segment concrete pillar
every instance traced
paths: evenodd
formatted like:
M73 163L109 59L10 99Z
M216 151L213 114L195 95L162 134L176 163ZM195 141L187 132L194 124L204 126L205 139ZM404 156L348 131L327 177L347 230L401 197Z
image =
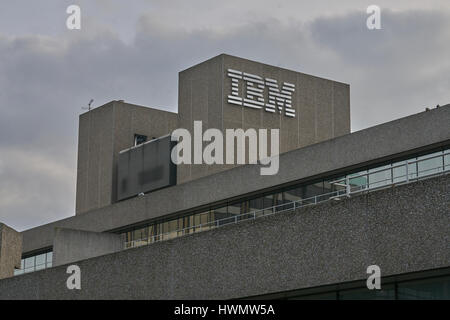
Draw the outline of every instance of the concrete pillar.
M6 278L14 276L14 269L20 269L21 265L22 249L22 234L9 227L4 224L0 223L0 279Z

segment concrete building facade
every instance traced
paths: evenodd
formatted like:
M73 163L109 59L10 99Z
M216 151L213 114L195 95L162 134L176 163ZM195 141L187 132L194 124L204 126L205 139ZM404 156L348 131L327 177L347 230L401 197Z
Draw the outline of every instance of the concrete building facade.
M280 129L280 152L282 153L315 143L350 133L350 100L349 85L342 83L309 75L232 56L222 54L179 73L179 109L178 116L180 128L185 128L192 132L194 121L202 121L204 129L215 128L222 130L240 128L245 129ZM203 165L178 165L178 182L181 183L232 168L235 165ZM284 83L292 84L293 91L290 92L291 104L295 116L286 116L285 110L274 110L268 107L271 98L269 90L274 82L281 91ZM261 96L252 95L251 89L260 90ZM235 99L229 99L233 94L233 84L236 89ZM241 101L242 105L234 104ZM250 104L258 98L255 104Z
M221 55L180 73L178 115L115 101L80 116L77 211L75 216L23 231L22 259L20 269L8 264L9 275L17 275L0 281L0 299L221 299L242 298L391 299L426 298L433 299L450 298L450 223L450 130L450 105L417 114L356 132L350 133L348 85L225 55ZM193 120L202 120L205 128L279 128L281 149L279 173L269 176L260 175L261 164L210 167L206 165L177 166L176 184L171 184L118 201L116 192L119 157L122 153L139 154L141 149L167 153L167 149L157 147L174 128L192 129ZM369 291L365 286L366 268L374 263L381 268L384 288L379 291ZM83 273L81 290L68 290L66 268L72 264L79 266Z
M79 122L79 133L76 200L76 214L80 214L109 205L117 201L116 187L117 181L117 164L119 152L124 149L132 147L135 142L136 135L144 136L150 139L168 134L177 128L177 114L169 112L131 104L118 100L80 115Z
M10 277L14 275L14 269L20 269L21 265L22 249L22 235L18 232L4 224L0 223L0 279Z

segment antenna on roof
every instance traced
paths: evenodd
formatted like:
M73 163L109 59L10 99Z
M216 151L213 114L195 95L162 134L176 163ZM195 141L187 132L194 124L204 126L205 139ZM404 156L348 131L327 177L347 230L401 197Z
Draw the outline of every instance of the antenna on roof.
M88 102L88 107L86 108L87 107L82 107L83 110L87 110L90 111L91 109L91 104L93 103L94 99L90 99L89 104Z

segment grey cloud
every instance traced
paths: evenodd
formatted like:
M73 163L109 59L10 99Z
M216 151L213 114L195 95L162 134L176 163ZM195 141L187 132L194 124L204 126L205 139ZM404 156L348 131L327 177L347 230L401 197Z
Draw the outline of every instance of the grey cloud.
M394 12L382 9L381 14L382 30L368 30L365 26L366 15L362 13L355 13L337 17L317 19L311 26L312 39L322 48L333 52L339 59L339 65L350 80L352 95L352 125L358 129L421 111L426 107L450 102L448 90L450 83L450 60L448 59L450 51L450 16L449 12L425 11L414 11Z

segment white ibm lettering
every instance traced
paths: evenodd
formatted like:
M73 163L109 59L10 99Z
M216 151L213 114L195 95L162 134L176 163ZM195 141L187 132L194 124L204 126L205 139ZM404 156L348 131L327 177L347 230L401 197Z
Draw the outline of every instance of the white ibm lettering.
M292 105L292 95L295 90L295 85L284 81L281 90L276 80L268 78L263 78L259 76L231 69L227 69L227 73L231 80L231 93L228 97L228 103L256 109L260 109L264 108L266 112L276 113L277 110L281 115L284 109L284 114L289 117L295 117L295 110ZM243 98L239 96L239 81L244 80L246 91ZM264 91L267 86L268 90L267 104L264 95Z

